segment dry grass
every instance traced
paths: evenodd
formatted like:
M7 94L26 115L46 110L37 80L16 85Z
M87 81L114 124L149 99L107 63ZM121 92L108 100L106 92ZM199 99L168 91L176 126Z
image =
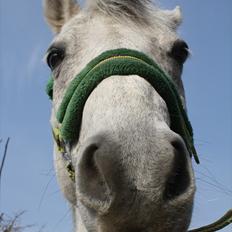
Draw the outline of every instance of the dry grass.
M25 212L25 211L18 213L13 216L9 216L4 213L0 211L0 232L26 232L28 228L34 227L35 229L35 231L42 232L44 228L45 227L41 227L38 231L38 228L36 231L36 226L34 225L23 225L21 222L22 217ZM4 167L7 156L8 147L10 140L10 138L9 137L6 141L4 148L3 155L0 161L0 192L1 190L1 181ZM1 146L3 141L1 138L0 140L0 144Z
M0 231L3 232L19 232L26 231L26 229L31 227L34 225L30 225L22 226L21 223L21 218L24 213L25 212L22 212L17 214L12 218L8 216L3 213L0 214Z

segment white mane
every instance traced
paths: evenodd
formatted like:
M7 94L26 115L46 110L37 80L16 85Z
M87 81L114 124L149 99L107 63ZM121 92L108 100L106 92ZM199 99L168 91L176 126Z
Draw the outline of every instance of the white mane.
M160 9L153 1L149 0L92 0L88 0L86 4L87 10L97 11L112 17L118 20L124 21L128 23L132 21L137 22L135 23L150 24L156 27L156 30L164 25L168 26L171 30L176 29L176 25L177 27L181 21L180 9L178 8L174 9L177 11L165 11Z
M150 15L150 9L155 7L154 6L150 0L117 0L113 1L105 0L89 0L87 4L88 7L94 10L99 10L102 12L114 17L119 18L123 18L127 17L127 19L136 19L140 21L143 21L149 19L148 15Z

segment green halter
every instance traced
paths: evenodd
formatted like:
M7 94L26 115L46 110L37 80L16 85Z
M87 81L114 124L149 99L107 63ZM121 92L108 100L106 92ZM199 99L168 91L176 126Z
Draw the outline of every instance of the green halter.
M72 81L67 90L57 113L57 121L61 124L60 133L63 140L67 142L72 142L78 139L84 105L89 96L96 86L104 79L113 75L119 75L123 76L130 75L137 75L143 78L149 82L166 102L171 120L171 129L180 135L184 140L188 149L189 153L194 155L195 161L199 164L199 160L194 145L192 128L182 104L181 100L174 83L162 70L154 61L144 54L137 51L125 49L119 49L115 50L111 50L103 53L91 61ZM52 78L47 85L47 92L52 99L53 82Z
M113 75L127 76L128 75L137 75L143 78L150 83L165 101L168 108L171 121L171 129L180 135L184 140L190 154L194 156L196 162L200 163L194 146L193 133L192 128L182 104L179 94L174 83L153 60L141 52L125 49L108 50L89 62L86 66L72 81L68 87L57 114L57 119L61 126L60 128L53 128L53 135L56 142L58 150L63 156L67 163L66 167L70 177L75 182L75 171L72 165L71 158L67 157L68 153L66 149L66 145L78 140L80 127L82 118L82 114L85 103L91 93L98 84L104 79ZM221 229L232 222L232 210L229 210L224 216L213 224L189 231L190 232L213 232ZM51 100L53 96L53 77L48 82L46 91Z

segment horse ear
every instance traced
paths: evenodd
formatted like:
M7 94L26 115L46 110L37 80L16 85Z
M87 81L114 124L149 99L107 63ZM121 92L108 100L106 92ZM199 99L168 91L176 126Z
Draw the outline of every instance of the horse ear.
M180 6L176 6L173 10L165 10L163 11L165 15L169 18L172 24L174 29L177 29L178 27L182 22L182 14Z
M71 18L76 14L77 14L79 10L79 6L75 0L43 0L44 11L44 15L46 19L47 22L54 32L56 33L60 32L61 29L64 24Z

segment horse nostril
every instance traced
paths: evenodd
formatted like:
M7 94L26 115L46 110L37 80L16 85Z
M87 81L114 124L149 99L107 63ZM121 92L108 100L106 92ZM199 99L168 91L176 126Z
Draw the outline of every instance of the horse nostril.
M107 213L111 205L113 200L112 185L113 174L112 173L112 168L114 164L112 156L116 150L112 142L108 142L109 136L107 135L97 135L92 137L86 141L79 150L78 158L76 165L76 187L77 197L80 202L91 209L96 210L99 214L103 214Z
M185 149L185 145L182 139L178 137L177 137L171 141L171 145L175 148L175 150L181 153L186 153Z
M185 192L190 184L190 176L187 163L187 157L188 153L184 143L182 139L178 137L176 137L171 143L174 149L174 156L173 165L167 180L164 193L164 198L168 200L170 200L180 195Z
M95 169L94 156L95 153L98 149L98 145L96 144L91 144L90 146L86 148L85 152L84 156L85 154L85 162L84 164L86 169L91 170Z

